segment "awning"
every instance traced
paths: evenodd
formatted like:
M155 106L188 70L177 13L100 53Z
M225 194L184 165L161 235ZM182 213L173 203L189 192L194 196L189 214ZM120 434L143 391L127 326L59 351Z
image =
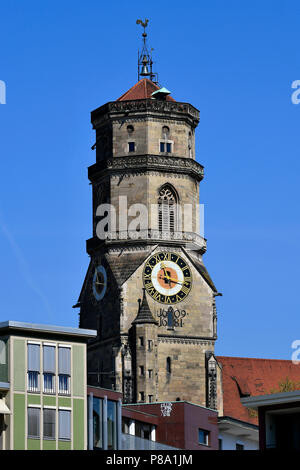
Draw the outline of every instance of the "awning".
M3 399L0 399L0 414L11 414L11 412L5 403Z

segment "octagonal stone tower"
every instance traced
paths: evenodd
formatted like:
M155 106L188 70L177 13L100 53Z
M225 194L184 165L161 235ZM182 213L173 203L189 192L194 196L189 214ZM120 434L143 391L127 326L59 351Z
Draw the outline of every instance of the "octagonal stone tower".
M203 263L202 257L206 249L206 240L199 235L199 184L203 177L203 168L195 159L195 130L199 122L199 111L190 104L175 101L168 91L147 78L143 78L116 101L110 102L92 112L91 118L96 134L96 163L87 169L93 192L93 237L87 241L87 251L91 260L77 305L80 309L80 327L98 329L98 337L88 345L88 383L122 391L126 402L172 401L177 399L186 400L216 408L221 396L217 393L219 386L219 371L213 354L216 337L216 319L215 297L218 293ZM113 208L108 216L108 207Z

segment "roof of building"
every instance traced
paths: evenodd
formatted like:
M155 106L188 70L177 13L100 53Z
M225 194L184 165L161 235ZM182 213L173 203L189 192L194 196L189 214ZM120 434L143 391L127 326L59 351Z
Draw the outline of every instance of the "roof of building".
M234 357L216 356L217 360L222 366L223 406L224 415L230 417L246 422L254 424L258 424L257 412L247 408L241 403L241 398L268 394L283 391L282 388L300 389L300 366L295 364L291 361L287 360L263 359Z
M138 313L135 319L132 323L133 324L140 324L151 323L156 324L158 323L154 318L149 307L149 306L146 295L146 290L147 289L143 288L143 298L140 302Z
M156 92L156 91L160 90L160 87L150 80L146 78L140 80L132 87L115 101L123 101L143 99L147 99L152 98L152 93ZM171 97L167 95L166 100L169 101L176 101Z
M296 402L300 402L300 390L293 390L295 391L286 392L255 396L252 397L242 398L241 401L244 406L253 408L258 409L259 407L272 406L291 404L296 404ZM296 405L299 407L299 404Z
M67 335L81 337L93 337L97 336L97 331L88 329L83 329L70 327L58 326L43 324L34 324L25 322L13 321L6 321L0 323L0 330L8 330L19 331L25 330L29 335L30 332L49 333L54 334Z

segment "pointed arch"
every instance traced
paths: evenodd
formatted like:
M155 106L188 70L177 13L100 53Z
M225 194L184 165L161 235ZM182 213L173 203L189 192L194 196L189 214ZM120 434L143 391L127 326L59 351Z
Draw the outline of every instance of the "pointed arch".
M160 187L158 194L158 223L159 231L175 232L177 229L178 220L177 222L177 213L178 195L174 187L168 183Z

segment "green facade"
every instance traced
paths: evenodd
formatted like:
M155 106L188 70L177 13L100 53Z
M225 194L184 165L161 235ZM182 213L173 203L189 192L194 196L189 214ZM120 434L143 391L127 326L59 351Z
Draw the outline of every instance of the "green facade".
M74 448L78 449L79 450L83 450L84 448L84 436L82 430L83 430L84 422L84 411L85 401L82 399L74 399L73 402L73 434Z
M59 339L20 337L10 337L8 351L11 347L10 362L11 379L9 391L12 415L10 420L9 435L7 442L11 449L18 450L72 450L85 450L87 435L86 410L87 406L86 399L86 382L85 369L86 345L65 341ZM59 382L58 375L58 364L56 369L55 382L55 391L53 395L43 393L43 343L55 345L57 351L58 345L65 344L71 346L72 367L70 381L70 396L59 395L58 386ZM27 345L31 340L40 344L40 355L39 392L28 392L27 387ZM43 439L43 410L48 407L55 410L56 439ZM28 407L40 409L40 438L27 438ZM61 440L57 438L59 430L59 412L60 408L71 411L71 440ZM56 360L58 355L56 352Z
M13 377L14 391L26 392L25 391L26 373L25 369L26 349L26 343L24 339L14 339L13 344Z
M25 395L23 394L14 393L13 406L13 431L14 435L13 440L14 450L21 450L25 449L25 437L26 433L25 426L25 416L26 412L25 403Z

